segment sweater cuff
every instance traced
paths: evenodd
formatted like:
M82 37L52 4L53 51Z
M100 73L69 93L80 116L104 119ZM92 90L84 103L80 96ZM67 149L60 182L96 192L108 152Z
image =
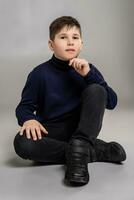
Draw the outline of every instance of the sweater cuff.
M92 64L89 64L90 68L90 71L83 77L86 83L89 84L93 83L94 81L94 76L95 74Z

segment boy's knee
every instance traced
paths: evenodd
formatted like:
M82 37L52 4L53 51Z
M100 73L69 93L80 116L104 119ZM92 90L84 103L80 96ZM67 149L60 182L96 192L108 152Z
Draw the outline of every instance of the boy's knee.
M24 136L20 136L18 132L14 139L14 142L13 143L16 154L20 156L21 158L28 159L30 154L31 150L32 147L31 142L30 140L25 137L27 136L22 135Z
M91 97L91 93L93 96L94 94L97 95L107 97L107 93L106 89L102 86L98 84L94 83L95 84L92 84L85 88L84 92L83 90L83 95L88 95L88 93Z

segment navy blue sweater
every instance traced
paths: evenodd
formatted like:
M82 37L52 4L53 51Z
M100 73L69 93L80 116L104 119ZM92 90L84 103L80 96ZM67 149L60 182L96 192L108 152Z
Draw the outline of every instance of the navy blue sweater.
M117 96L114 90L110 87L108 85L99 71L93 64L89 63L90 69L87 75L83 77L77 72L76 72L74 68L68 65L70 61L64 61L57 58L53 54L52 58L44 63L41 64L34 68L29 74L21 95L21 100L16 109L16 116L18 120L18 123L21 127L25 121L32 119L38 120L40 123L44 123L46 121L59 116L68 112L72 110L78 106L81 102L81 93L87 86L91 84L96 83L102 86L106 89L107 93L107 98L106 109L114 109L117 103Z

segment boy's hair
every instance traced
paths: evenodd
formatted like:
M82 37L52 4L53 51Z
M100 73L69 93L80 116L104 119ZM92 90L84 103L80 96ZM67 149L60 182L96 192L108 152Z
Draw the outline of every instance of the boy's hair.
M81 36L82 36L81 27L78 21L74 18L70 16L62 16L56 19L50 24L49 29L49 36L51 40L54 40L55 36L59 31L60 33L60 30L66 26L69 28L73 28L71 27L75 26L79 29L80 35Z

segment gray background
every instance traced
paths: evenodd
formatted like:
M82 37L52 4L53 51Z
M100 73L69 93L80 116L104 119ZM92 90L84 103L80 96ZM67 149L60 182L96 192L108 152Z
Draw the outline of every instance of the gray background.
M134 163L133 152L134 138L133 134L134 114L134 78L134 37L134 0L70 0L66 1L62 0L11 0L0 0L0 112L0 125L1 129L0 138L0 178L1 182L0 191L0 200L14 199L57 199L89 199L130 200L134 199L133 189L134 181ZM118 104L114 111L105 110L104 123L99 137L108 141L115 140L123 145L127 152L127 161L122 165L117 165L105 163L95 163L89 164L89 169L91 176L90 182L87 186L79 188L67 188L62 182L64 175L64 170L63 166L34 166L32 162L23 160L16 155L13 148L13 139L18 129L17 122L15 116L15 109L20 100L20 96L28 74L34 67L50 58L52 53L48 48L48 27L52 20L63 15L71 15L79 20L82 26L84 47L80 57L86 59L97 67L102 73L107 82L116 92L118 96Z
M133 91L134 81L133 77L134 73L134 41L133 37L134 33L134 16L133 12L134 4L134 0L82 0L70 0L66 1L62 0L55 1L49 0L29 0L25 1L19 0L0 0L0 58L1 62L0 69L0 90L1 94L0 103L0 108L11 108L12 106L16 106L20 98L20 93L30 70L37 65L51 57L52 52L48 48L48 27L51 21L62 15L71 15L77 18L80 22L82 27L83 33L84 47L81 56L98 67L98 68L103 74L107 82L114 88L118 95L119 101L118 106L125 105L134 105L134 89Z

